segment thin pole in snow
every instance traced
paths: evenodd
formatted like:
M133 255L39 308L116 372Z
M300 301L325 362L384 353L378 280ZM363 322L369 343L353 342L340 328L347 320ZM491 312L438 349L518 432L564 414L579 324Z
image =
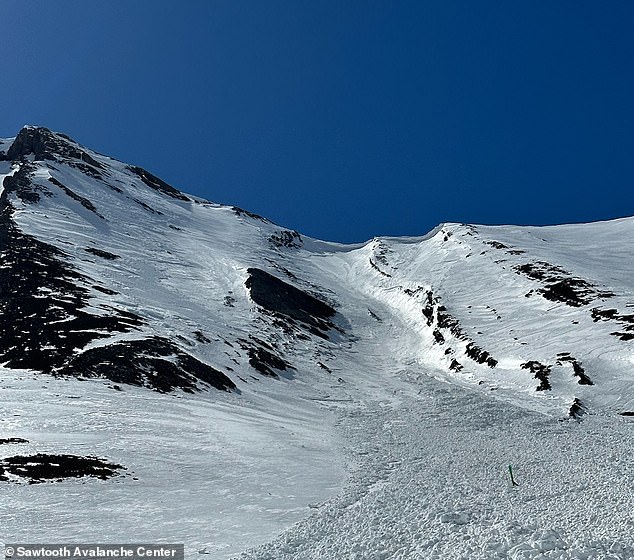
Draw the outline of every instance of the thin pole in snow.
M513 486L517 486L519 485L515 482L511 465L508 466L508 467L510 478L512 485Z

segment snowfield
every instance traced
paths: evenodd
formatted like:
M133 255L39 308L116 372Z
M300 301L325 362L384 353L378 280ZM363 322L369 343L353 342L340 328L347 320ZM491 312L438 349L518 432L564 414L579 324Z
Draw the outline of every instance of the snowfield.
M0 383L3 438L19 434L30 443L0 446L3 453L28 452L76 453L106 457L126 467L125 477L105 481L80 479L56 483L3 485L0 524L3 542L155 542L184 542L190 555L206 547L214 558L224 558L262 540L262 535L273 535L303 517L309 506L338 491L344 476L343 467L330 454L329 443L334 438L332 422L291 396L283 402L274 402L270 397L254 395L249 404L237 403L234 397L218 399L164 395L133 388L118 392L100 382L56 381L4 374Z
M305 559L634 559L633 469L631 459L634 430L634 219L541 228L443 224L420 238L376 238L363 244L343 245L306 238L245 211L183 195L145 171L99 155L47 130L30 127L0 143L1 216L0 318L5 340L0 342L0 458L41 453L96 456L123 466L123 475L105 480L83 477L31 484L14 474L0 480L0 542L184 542L187 557L226 560ZM519 485L510 485L509 464Z
M632 467L629 456L634 434L632 420L604 412L589 415L581 422L557 413L556 398L533 406L528 400L520 407L506 392L487 385L467 386L447 382L445 373L427 365L424 355L416 359L408 355L416 345L417 333L407 335L407 326L392 320L387 326L384 318L379 334L375 325L360 326L354 352L343 363L340 372L349 371L345 384L324 389L323 404L336 412L346 444L344 450L351 475L342 492L312 515L269 543L238 557L242 560L335 558L366 559L492 559L496 558L621 559L634 557ZM518 486L511 486L507 468L511 463ZM385 317L388 311L375 307L377 314ZM551 413L541 412L550 403Z
M341 412L341 429L346 436L351 478L340 494L270 543L238 557L242 559L318 559L326 558L427 559L528 559L541 558L578 559L634 558L634 550L631 479L634 474L627 450L632 443L632 426L627 422L595 416L581 424L569 420L561 421L492 400L486 394L449 386L425 374L400 371L412 379L383 400L370 401L358 407L346 406ZM506 468L512 462L519 486L511 487Z

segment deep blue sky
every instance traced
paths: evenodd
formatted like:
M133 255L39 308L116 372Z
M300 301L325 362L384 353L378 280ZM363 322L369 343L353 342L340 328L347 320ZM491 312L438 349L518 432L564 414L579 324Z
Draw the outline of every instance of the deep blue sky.
M180 189L219 202L241 206L308 235L338 241L360 241L376 235L420 235L440 222L543 224L603 219L634 214L634 1L432 1L312 0L94 1L42 0L3 3L0 57L0 136L14 136L23 124L38 124L66 133L90 148L147 168Z

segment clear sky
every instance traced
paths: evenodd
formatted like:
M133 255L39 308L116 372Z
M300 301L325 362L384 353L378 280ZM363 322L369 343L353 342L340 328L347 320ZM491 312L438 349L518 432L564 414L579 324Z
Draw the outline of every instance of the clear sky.
M378 235L422 235L440 222L543 224L604 219L634 214L634 1L481 0L382 0L190 0L0 1L3 24L0 46L0 137L14 136L23 124L36 124L64 132L90 148L148 169L180 189L219 202L241 206L308 235L336 241L360 241Z

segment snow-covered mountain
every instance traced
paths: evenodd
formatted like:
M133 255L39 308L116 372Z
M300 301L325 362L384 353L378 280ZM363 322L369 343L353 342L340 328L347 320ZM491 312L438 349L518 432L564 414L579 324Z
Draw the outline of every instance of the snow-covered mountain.
M14 138L0 140L0 332L0 487L0 541L185 542L188 555L225 558L283 534L243 556L249 558L633 558L629 448L634 411L634 219L549 227L487 226L443 223L422 238L376 238L363 244L343 245L309 238L239 208L223 206L180 192L149 172L86 149L64 135L27 126ZM115 470L103 479L69 478L50 465L60 458L98 457ZM508 488L505 472L511 462L522 483ZM22 464L29 461L45 470L27 474Z

